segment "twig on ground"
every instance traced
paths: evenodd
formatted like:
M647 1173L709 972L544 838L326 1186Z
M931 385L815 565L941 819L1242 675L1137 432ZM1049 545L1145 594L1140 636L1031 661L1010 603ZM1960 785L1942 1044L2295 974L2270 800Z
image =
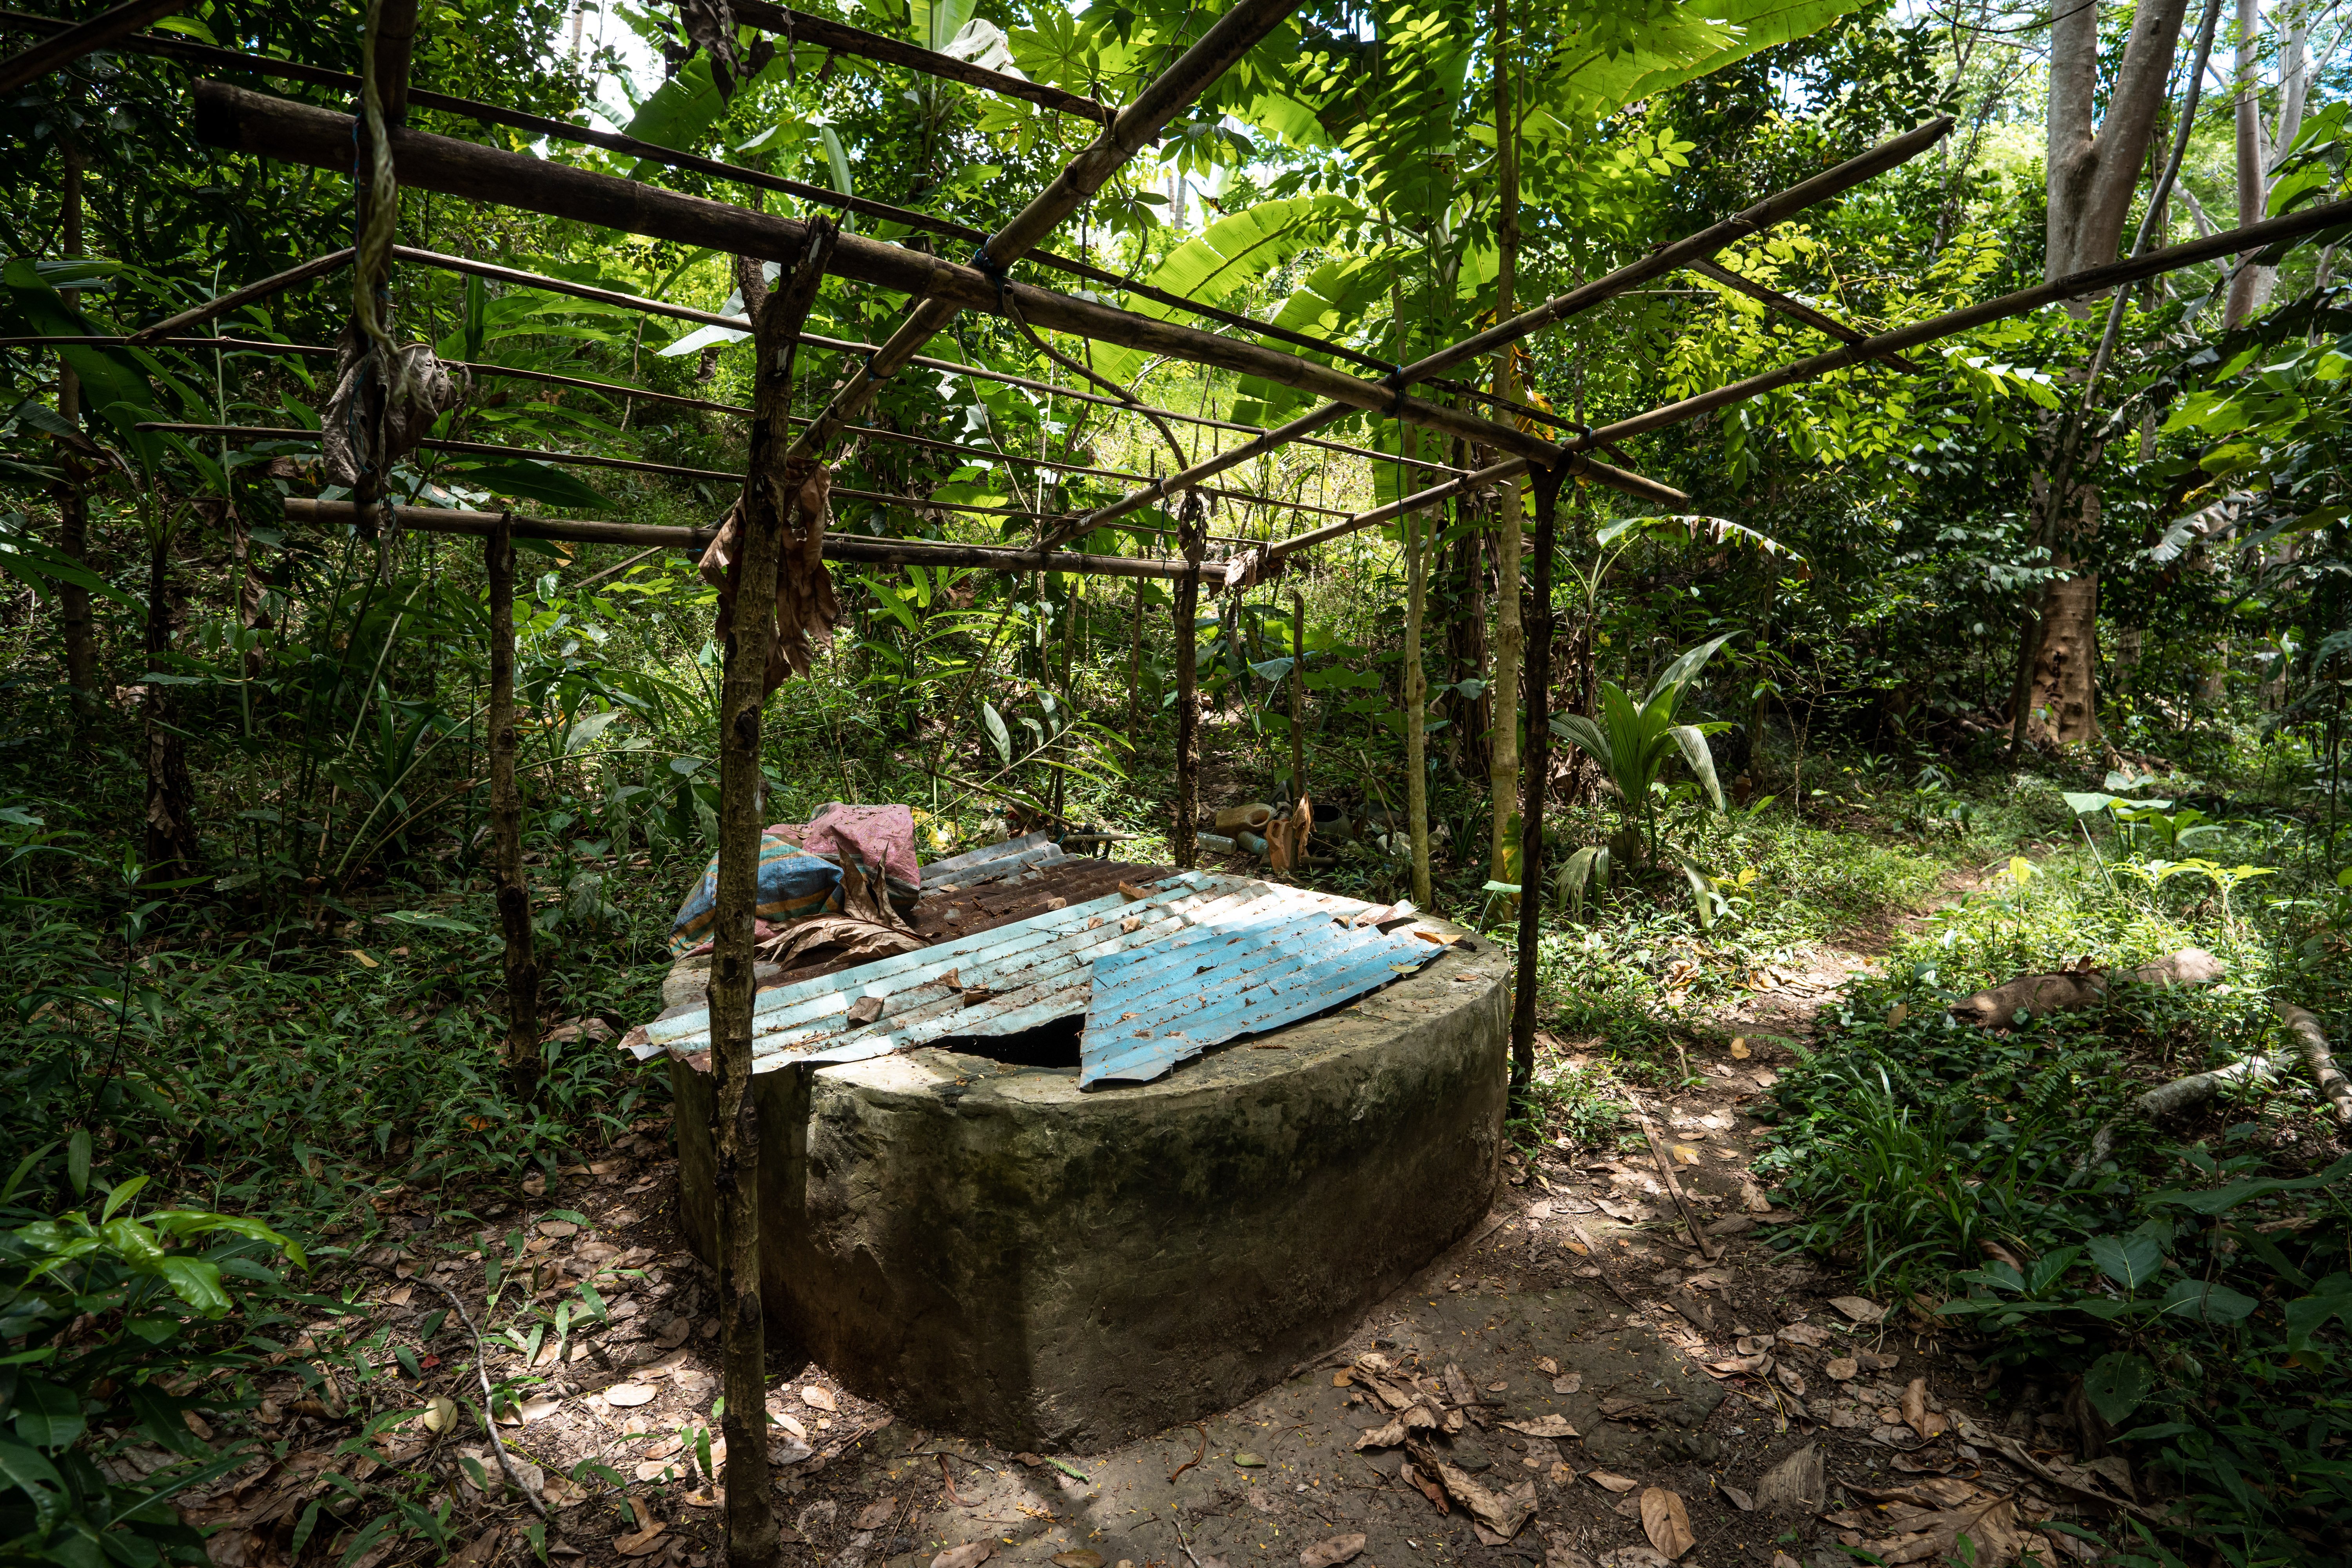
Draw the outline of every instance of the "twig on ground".
M1190 1546L1183 1531L1180 1513L1171 1509L1171 1519L1179 1537L1180 1545L1195 1568L1201 1568L1200 1560ZM1203 1429L1203 1441L1205 1445L1205 1433Z
M1003 1474L1000 1468L961 1453L940 1449L911 1450L906 1457L910 1458L928 1457L935 1455L958 1460L993 1475Z
M2352 1126L2352 1083L2336 1065L2325 1034L2315 1016L2303 1007L2280 1002L2273 1006L2311 1068L2320 1091L2331 1103L2335 1117L2340 1125Z
M1722 1244L1706 1237L1696 1214L1675 1174L1671 1160L1648 1115L1629 1089L1623 1096L1641 1127L1653 1157L1669 1194L1685 1222L1702 1258L1708 1262L1717 1261L1721 1257Z
M1642 1309L1615 1281L1601 1260L1603 1255L1601 1247L1580 1223L1571 1223L1570 1227L1587 1248L1594 1268L1599 1269L1602 1281L1630 1310L1639 1312Z
M1204 1459L1208 1439L1205 1426L1199 1422L1193 1422L1200 1436L1199 1450L1193 1458L1184 1462L1170 1474L1169 1480L1171 1485L1187 1470L1200 1464Z
M947 1497L952 1505L961 1507L962 1501L956 1492L951 1474L944 1452L937 1454Z
M476 1367L483 1394L482 1419L504 1479L544 1521L550 1516L544 1500L524 1486L516 1472L496 1426L493 1389L488 1375L486 1351L480 1335L461 1300L453 1291L435 1281L422 1281L446 1299L473 1340L476 1352Z

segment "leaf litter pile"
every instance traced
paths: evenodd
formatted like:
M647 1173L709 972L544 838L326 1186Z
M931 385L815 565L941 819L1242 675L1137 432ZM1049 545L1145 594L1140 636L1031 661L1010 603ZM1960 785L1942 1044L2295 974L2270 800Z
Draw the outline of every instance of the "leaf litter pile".
M1944 1351L1925 1314L1848 1293L1807 1264L1780 1261L1757 1239L1780 1219L1748 1171L1750 1105L1786 1054L1759 1036L1698 1063L1705 1088L1635 1108L1651 1131L1647 1153L1549 1147L1531 1162L1512 1155L1495 1213L1448 1257L1369 1313L1349 1342L1238 1409L1096 1456L1014 1453L908 1427L810 1364L774 1378L768 1405L787 1562L811 1568L976 1568L991 1560L1078 1568L1222 1568L1296 1560L1302 1568L1540 1561L1549 1568L1642 1568L1737 1562L1842 1568L1860 1551L1889 1564L2089 1561L2143 1507L2116 1458L2080 1465L1964 1406L1976 1368ZM518 1216L455 1232L433 1223L426 1194L382 1194L393 1241L366 1254L331 1311L286 1344L253 1418L273 1454L179 1503L224 1568L314 1561L379 1568L436 1536L456 1563L713 1564L724 1498L715 1292L666 1222L677 1174L657 1126L644 1124L606 1159L525 1184ZM497 1438L480 1422L487 1375Z

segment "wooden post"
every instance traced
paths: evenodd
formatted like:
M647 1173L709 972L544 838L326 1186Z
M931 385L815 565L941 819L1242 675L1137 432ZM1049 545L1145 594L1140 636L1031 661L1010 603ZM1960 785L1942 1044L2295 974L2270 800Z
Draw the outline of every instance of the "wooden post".
M516 563L511 520L504 514L485 546L490 620L490 686L488 703L490 807L495 897L505 942L504 963L509 1011L505 1067L513 1091L520 1100L536 1099L542 1069L538 1016L539 973L529 890L521 862L521 806L516 775L515 641L513 616Z
M1290 683L1291 748L1292 763L1291 793L1294 802L1307 800L1308 793L1304 769L1304 731L1303 727L1305 646L1304 641L1304 605L1301 592L1294 586L1289 590L1293 606L1293 660Z
M1196 626L1200 580L1195 572L1176 578L1173 595L1177 699L1175 827L1171 847L1172 862L1181 869L1191 869L1196 862L1199 807L1196 754L1198 721ZM1187 521L1181 525L1180 541L1186 563L1197 566L1205 552L1205 524Z
M1403 686L1404 701L1407 817L1411 846L1412 900L1426 909L1432 901L1426 767L1426 684L1423 664L1422 634L1425 612L1427 549L1423 540L1419 512L1407 512L1401 520L1407 578ZM1402 451L1410 461L1418 436L1408 427L1401 431Z
M186 0L129 0L56 34L0 62L0 92L10 92L89 53L105 49L152 22L186 7Z
M1493 717L1488 747L1488 772L1491 799L1490 879L1509 881L1510 820L1518 798L1518 678L1523 648L1520 605L1523 535L1520 487L1515 478L1501 487L1495 542L1497 574L1494 670L1489 706ZM1518 235L1518 174L1516 115L1512 92L1509 0L1496 0L1492 47L1497 163L1497 230L1496 321L1509 320L1516 312L1515 288ZM1498 397L1518 398L1514 343L1504 343L1495 356L1494 389Z
M89 720L98 712L98 666L92 606L89 592L76 584L59 583L58 595L68 679L73 689L78 741L87 742ZM59 552L78 564L87 565L88 545L86 471L79 456L60 441L58 453L61 478L54 492L59 509ZM76 133L66 129L59 137L63 166L61 257L73 259L84 256L82 180L87 160ZM60 351L58 416L78 433L81 427L79 377ZM68 311L78 310L79 289L60 289Z
M1524 1090L1532 1079L1538 999L1538 969L1543 864L1542 817L1549 780L1549 729L1547 713L1552 621L1550 596L1558 495L1567 471L1563 468L1533 470L1536 527L1529 589L1531 618L1526 645L1524 698L1528 718L1523 793L1517 974L1511 1044L1511 1082L1514 1091Z
M708 999L711 1026L718 1216L718 1288L722 1320L727 1561L730 1568L768 1568L781 1559L768 1461L758 1186L761 1132L753 1085L751 1032L761 810L761 713L773 631L777 578L788 529L812 466L793 461L788 451L793 361L801 326L814 302L839 233L831 219L812 219L803 249L761 305L755 321L756 380L747 478L738 507L741 528L733 612L725 649L719 744L720 804L713 955Z

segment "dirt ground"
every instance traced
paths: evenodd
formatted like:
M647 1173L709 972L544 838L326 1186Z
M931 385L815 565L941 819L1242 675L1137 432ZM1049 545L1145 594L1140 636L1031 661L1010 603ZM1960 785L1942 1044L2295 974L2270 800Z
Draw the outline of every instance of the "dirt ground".
M1725 1043L1691 1062L1704 1087L1645 1107L1713 1258L1702 1253L1651 1155L1549 1149L1530 1164L1511 1157L1495 1209L1466 1238L1364 1318L1345 1343L1243 1406L1099 1455L1014 1454L910 1427L835 1384L821 1365L770 1366L788 1563L812 1568L972 1567L982 1559L1068 1568L1188 1568L1537 1563L1558 1568L1845 1566L1858 1546L1889 1562L2063 1560L2092 1550L2052 1522L2114 1531L2117 1477L2067 1463L2063 1416L2028 1401L1996 1416L1977 1404L1975 1369L1916 1308L1854 1298L1842 1281L1766 1245L1775 1215L1749 1173L1758 1125L1749 1115L1826 996L1871 962L1857 952L1829 948L1756 976L1747 1003L1713 1019ZM701 1474L719 1370L712 1290L666 1218L677 1181L658 1125L646 1124L610 1158L573 1171L497 1225L530 1230L542 1387L503 1430L520 1482L544 1499L551 1560L707 1567L717 1559L721 1491ZM446 1479L459 1562L528 1561L536 1524L467 1415L439 1433L397 1426L358 1458ZM482 1300L476 1243L418 1222L408 1245L372 1253L371 1321L314 1330L399 1336L447 1300L434 1284ZM255 1521L215 1539L216 1563L272 1562L294 1510L347 1460L320 1449L306 1472L299 1440L291 1458L234 1479L191 1515ZM556 1326L543 1320L586 1277L605 1303L610 1321ZM318 1400L288 1369L278 1416L297 1439ZM493 1373L522 1371L524 1347L489 1341ZM415 1561L413 1544L363 1552L352 1568ZM583 1487L562 1479L585 1460L610 1473Z

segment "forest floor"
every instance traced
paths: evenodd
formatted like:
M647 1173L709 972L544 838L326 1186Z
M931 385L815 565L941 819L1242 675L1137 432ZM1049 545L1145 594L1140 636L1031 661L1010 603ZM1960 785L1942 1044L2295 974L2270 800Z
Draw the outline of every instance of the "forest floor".
M1696 1247L1652 1156L1634 1143L1508 1154L1494 1209L1462 1241L1365 1316L1344 1344L1243 1406L1100 1454L1038 1456L910 1429L810 1363L793 1370L773 1396L781 1510L791 1562L825 1568L971 1568L985 1557L1074 1568L1240 1568L1245 1563L1547 1563L1549 1568L1646 1568L1673 1556L1686 1564L1846 1564L1857 1545L1892 1563L1969 1552L1978 1568L2091 1551L2050 1521L2097 1526L2108 1478L2072 1467L2045 1426L2035 1459L2032 1405L1997 1415L1976 1404L1977 1365L1944 1346L1935 1320L1908 1303L1865 1300L1839 1277L1767 1245L1776 1215L1750 1171L1762 1125L1750 1114L1811 1033L1822 1003L1873 969L1888 931L1853 931L1755 975L1744 1000L1696 1023L1685 1087L1646 1103L1715 1257ZM509 1337L488 1340L491 1375L547 1378L505 1433L522 1482L551 1505L544 1542L553 1559L706 1566L718 1560L720 1490L707 1481L719 1351L709 1278L671 1224L677 1169L656 1122L598 1160L521 1195L520 1252L501 1266L537 1287ZM535 1518L498 1480L498 1458L461 1415L437 1435L415 1424L336 1448L333 1417L289 1372L262 1414L295 1441L226 1479L189 1517L235 1525L210 1543L223 1568L280 1561L287 1521L338 1471L457 1461L464 1564L530 1556ZM408 1337L449 1299L481 1300L498 1252L482 1233L443 1235L420 1216L405 1240L367 1253L363 1315L310 1325L320 1341ZM1445 1415L1407 1447L1360 1447L1403 1391ZM1602 1042L1551 1041L1571 1066ZM378 1194L397 1237L402 1193ZM392 1536L352 1568L392 1561ZM622 1484L590 1489L564 1478L593 1474Z

